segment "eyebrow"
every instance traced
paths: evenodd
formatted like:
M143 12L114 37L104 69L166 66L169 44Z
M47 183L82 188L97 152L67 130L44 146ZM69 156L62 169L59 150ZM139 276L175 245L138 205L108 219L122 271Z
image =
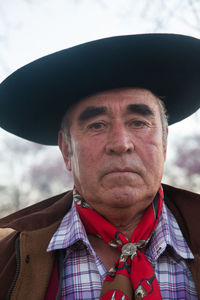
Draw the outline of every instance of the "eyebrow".
M107 107L103 106L98 107L94 106L90 106L88 107L80 113L79 118L78 116L78 120L80 123L87 120L95 117L101 115L105 114L108 110Z
M129 104L127 107L127 111L132 113L136 113L144 116L154 116L154 112L153 111L148 105L144 104Z
M105 106L88 106L81 112L78 118L78 122L81 123L85 121L107 113L108 112L108 108ZM148 106L144 104L129 104L126 109L128 112L135 113L145 116L154 116L154 112Z

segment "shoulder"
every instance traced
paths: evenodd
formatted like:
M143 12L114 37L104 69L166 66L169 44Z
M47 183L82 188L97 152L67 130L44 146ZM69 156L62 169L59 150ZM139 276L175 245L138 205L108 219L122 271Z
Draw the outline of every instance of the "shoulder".
M181 199L187 202L188 201L191 199L193 200L191 201L197 201L197 203L200 199L200 194L196 193L186 190L179 188L164 184L162 184L164 191L165 197L170 198L176 198L176 201L179 201Z
M196 193L182 189L173 187L168 185L163 185L164 195L165 202L170 209L173 210L177 210L185 216L189 216L187 217L190 218L193 216L197 218L199 214L200 204L200 195Z
M21 237L20 233L26 232L26 236L28 235L34 238L36 234L38 239L38 236L42 242L49 239L49 235L52 235L54 231L57 227L64 216L70 208L72 203L72 192L70 191L65 193L55 196L40 202L21 210L4 218L0 219L0 231L4 236L0 241L0 282L3 282L3 286L0 290L0 299L4 299L10 286L15 274L16 270L16 243L19 239ZM40 245L37 240L37 245Z
M67 212L70 208L72 203L72 193L73 192L69 191L64 193L47 199L25 208L1 219L0 220L0 228L10 228L16 231L20 232L25 230L30 231L40 229L48 226L62 219Z
M176 219L185 238L187 242L193 253L199 253L200 249L200 239L199 235L200 221L200 196L199 194L188 191L170 186L166 185L163 185L164 193L164 200L166 204Z

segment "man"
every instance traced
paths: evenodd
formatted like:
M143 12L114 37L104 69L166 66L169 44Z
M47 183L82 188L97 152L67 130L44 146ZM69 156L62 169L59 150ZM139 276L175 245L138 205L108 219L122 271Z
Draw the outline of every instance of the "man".
M1 299L197 299L200 295L200 241L198 232L200 224L199 219L200 197L196 194L160 184L166 155L168 127L165 104L168 112L170 124L182 119L197 109L199 105L200 88L198 83L200 78L199 68L200 64L199 51L200 41L181 35L157 35L140 35L110 38L85 44L48 56L30 64L19 70L1 84L1 123L3 128L30 140L46 144L56 144L56 137L58 133L58 143L68 170L72 171L74 182L74 191L48 199L5 218L0 221L2 228L13 228L14 232L1 241L0 256L0 267Z

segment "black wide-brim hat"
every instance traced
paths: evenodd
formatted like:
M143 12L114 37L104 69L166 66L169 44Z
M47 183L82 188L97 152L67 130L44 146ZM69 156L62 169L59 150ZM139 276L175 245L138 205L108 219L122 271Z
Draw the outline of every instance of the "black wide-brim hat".
M47 145L57 145L57 134L60 128L62 118L68 108L85 97L101 91L122 87L139 87L148 89L157 95L163 97L169 116L169 125L177 122L187 117L198 109L200 105L200 39L174 34L141 34L137 35L120 36L102 39L80 45L51 54L26 65L12 74L0 84L0 126L6 130L28 140Z

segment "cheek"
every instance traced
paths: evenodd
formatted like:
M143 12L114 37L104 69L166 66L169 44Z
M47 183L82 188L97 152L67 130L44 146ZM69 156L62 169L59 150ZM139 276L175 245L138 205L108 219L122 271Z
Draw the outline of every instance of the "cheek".
M163 145L163 141L161 136L158 134L156 135L150 135L141 141L140 146L140 151L142 158L143 156L143 161L148 169L148 172L154 171L155 173L155 169L158 168L158 173L160 168L161 170L164 163L165 157L165 155Z
M71 158L72 166L72 170L76 175L79 174L79 176L83 176L90 173L95 170L99 160L98 150L98 146L93 144L86 141L82 141L84 142L75 143L73 146L73 153Z

